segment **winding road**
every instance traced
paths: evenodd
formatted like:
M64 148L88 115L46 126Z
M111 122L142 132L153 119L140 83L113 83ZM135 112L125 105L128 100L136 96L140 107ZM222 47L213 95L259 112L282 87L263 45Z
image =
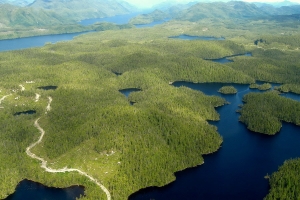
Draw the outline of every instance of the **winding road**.
M9 96L13 94L8 94L10 95L3 96L0 100L0 106L2 102L2 101ZM4 108L5 107L0 107L0 108Z
M73 172L77 172L82 175L87 177L88 178L93 182L97 184L106 194L107 198L107 200L111 200L111 195L107 188L103 185L97 180L91 176L84 172L78 169L72 168L67 168L67 167L60 169L53 169L49 167L47 167L47 161L31 152L31 149L40 143L41 143L42 140L45 134L45 132L41 127L38 122L40 118L39 118L34 122L34 126L39 130L41 134L38 140L30 145L30 146L26 148L26 154L32 158L41 161L41 167L45 169L45 171L52 173L58 173ZM49 101L48 106L47 104L46 110L49 111L51 110L51 106L50 105L52 101L52 97L48 97Z

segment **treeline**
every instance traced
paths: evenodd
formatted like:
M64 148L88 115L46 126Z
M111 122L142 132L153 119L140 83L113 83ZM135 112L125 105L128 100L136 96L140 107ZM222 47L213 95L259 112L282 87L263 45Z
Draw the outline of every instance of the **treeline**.
M256 132L273 135L278 132L282 126L281 121L283 121L300 125L300 103L294 100L283 97L280 96L278 92L274 91L263 93L251 93L244 96L243 100L245 104L240 111L241 112L240 121L246 124L248 129Z

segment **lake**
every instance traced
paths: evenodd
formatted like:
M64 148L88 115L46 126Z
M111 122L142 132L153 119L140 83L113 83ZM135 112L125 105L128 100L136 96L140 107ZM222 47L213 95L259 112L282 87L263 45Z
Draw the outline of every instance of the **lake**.
M23 38L0 40L0 52L2 51L6 51L17 50L35 47L41 47L45 45L45 43L56 43L60 41L66 41L71 40L76 36L83 34L88 32L81 32L79 33L59 34L52 35L36 36Z
M0 40L0 52L7 51L17 50L35 47L41 47L45 45L47 43L56 43L62 41L68 41L79 35L85 34L90 32L81 32L77 33L55 34L51 35L37 36L22 38L12 39ZM93 24L97 22L109 22L119 24L124 24L128 23L131 18L139 14L140 13L135 13L131 14L121 15L111 17L101 18L96 18L83 20L79 23L83 25L89 25ZM152 27L156 25L161 24L167 21L168 20L161 20L163 21L159 21L148 24L138 25L134 25L138 28Z
M287 159L299 157L300 153L299 143L300 139L300 127L289 123L284 123L281 131L274 136L270 136L252 132L247 129L245 125L238 121L239 114L235 111L239 109L238 105L242 104L242 99L244 95L250 92L261 92L261 91L249 89L249 85L213 83L204 83L198 84L183 82L177 82L173 83L174 87L184 86L201 91L208 95L216 95L225 98L230 104L217 108L217 110L220 114L220 121L210 123L218 127L218 131L222 136L224 141L220 149L215 153L204 156L204 164L194 168L188 169L175 173L176 177L176 181L166 186L160 188L154 187L143 189L131 196L129 200L143 200L148 199L163 200L167 199L178 200L186 199L193 200L204 199L257 200L262 199L268 194L269 186L268 180L264 179L265 175L274 173L283 163ZM224 95L217 92L222 86L233 85L239 92L233 95ZM283 96L300 101L300 95L288 93Z
M39 183L38 183L25 179L18 184L16 188L16 192L15 193L8 196L5 200L75 200L80 197L84 195L84 187L82 186L72 186L67 188L61 189L59 188L47 187Z

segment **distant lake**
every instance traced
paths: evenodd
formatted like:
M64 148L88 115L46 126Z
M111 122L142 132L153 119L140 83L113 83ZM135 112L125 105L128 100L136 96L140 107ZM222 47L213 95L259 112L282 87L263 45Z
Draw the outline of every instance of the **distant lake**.
M138 28L145 28L154 27L154 26L162 24L168 21L169 20L160 20L162 21L157 21L147 24L136 24L134 25Z
M46 42L55 43L61 41L66 41L71 40L76 36L83 34L88 32L81 32L79 33L57 34L53 35L36 36L23 38L0 40L0 52L2 51L6 51L17 50L35 47L41 47L45 45Z
M133 13L129 14L121 15L111 16L113 17L96 18L86 19L79 22L79 24L83 25L85 26L94 24L98 22L108 22L118 24L118 25L125 24L129 23L130 19L136 16L141 13Z
M269 188L269 184L268 180L264 179L264 175L271 174L279 169L285 160L293 158L300 157L300 148L299 144L300 138L300 127L289 123L283 123L281 131L274 136L270 136L249 131L244 124L238 121L240 115L236 111L242 103L242 99L244 95L250 92L261 92L261 91L249 89L249 85L213 83L201 83L197 84L185 82L176 82L172 84L176 87L182 86L201 91L208 95L215 95L226 99L230 104L217 108L220 115L220 121L209 123L217 126L219 132L223 138L223 143L217 152L209 155L204 156L204 164L197 167L184 170L180 172L175 172L176 180L168 185L160 188L154 187L143 189L136 193L130 196L129 200L143 200L147 199L164 200L168 199L177 200L187 199L192 200L206 199L217 200L221 199L228 200L261 200L268 194ZM217 92L222 86L233 85L239 92L234 95L225 95ZM300 102L300 95L288 93L282 95Z
M35 47L41 47L45 45L47 43L56 43L62 41L67 41L71 40L76 36L88 33L89 32L81 32L77 33L74 33L58 34L39 36L35 36L23 38L12 39L0 40L0 52L5 51L17 50ZM96 18L83 20L79 23L83 25L89 25L93 24L97 22L109 22L119 24L127 24L132 17L134 17L140 13L131 13L133 14L120 15L111 17L101 18ZM141 25L136 25L137 28L152 27L156 25L161 24L165 22L165 20L163 21L153 22L153 23Z
M225 38L223 37L217 38L219 37L203 36L194 36L184 34L177 36L172 36L168 38L172 38L174 39L189 40L209 40L207 41L213 40L213 41L217 40L217 41L221 40L225 40Z
M8 196L5 200L75 200L80 197L84 195L84 187L82 186L73 186L66 188L61 188L47 187L39 183L35 182L25 179L18 184L14 193Z

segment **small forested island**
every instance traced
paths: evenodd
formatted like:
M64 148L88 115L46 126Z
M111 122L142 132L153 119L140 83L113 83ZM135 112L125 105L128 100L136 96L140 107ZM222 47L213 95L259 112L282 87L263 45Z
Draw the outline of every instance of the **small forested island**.
M236 88L235 88L232 86L222 86L224 87L220 88L218 92L222 93L223 94L236 94L237 92Z
M276 91L269 91L262 93L249 93L243 97L244 104L240 111L240 120L252 131L265 134L273 135L280 130L282 121L300 125L300 102L280 96L280 92L293 92L300 95L299 21L290 16L292 11L299 12L298 7L275 9L269 14L265 7L258 7L253 4L241 2L199 3L179 10L173 8L164 13L159 11L136 17L130 24L120 25L108 23L99 23L86 27L73 23L83 17L98 17L100 13L87 14L88 10L83 9L78 15L72 13L68 7L62 7L57 15L50 10L41 10L43 18L54 24L33 25L37 8L45 7L46 1L37 1L32 6L22 8L6 5L1 10L8 8L14 12L16 20L14 24L7 20L0 25L6 30L0 33L0 38L13 38L39 34L44 26L49 28L44 32L51 33L88 30L96 31L80 36L69 42L48 43L41 48L33 48L0 53L0 117L1 121L0 146L0 200L13 193L17 184L25 178L39 182L48 186L64 188L73 185L84 185L86 195L81 199L110 199L123 200L143 188L166 185L175 180L174 173L191 167L195 167L204 163L203 155L212 154L220 149L223 139L216 127L208 122L221 119L216 109L226 104L226 99L215 96L208 96L201 92L185 87L174 87L171 83L178 81L200 83L253 84L249 87L268 91L272 84L254 85L258 81L281 84ZM271 191L266 198L299 199L299 184L296 183L299 178L299 159L287 161L277 172L270 176ZM214 38L227 38L223 40L201 40L187 41L170 39L169 36L177 36L181 34ZM139 23L159 20L169 16L172 20L152 28L135 28L132 23ZM114 2L120 12L115 13L106 7L107 13L102 13L100 17L128 13L133 8ZM251 52L252 56L235 56L232 63L221 64L210 60L236 55L243 55L247 52ZM226 95L238 92L232 85L219 90ZM67 29L61 29L64 25L58 21L66 15L71 15L71 21L67 21ZM129 88L140 88L127 97L119 91ZM51 1L51 7L57 8L61 5ZM23 16L25 12L33 12L28 19ZM56 87L51 89L42 89L46 86ZM78 0L76 6L82 5Z
M272 85L269 83L265 83L261 85L254 83L255 84L250 84L250 86L249 87L253 89L266 90L268 90L272 88Z

